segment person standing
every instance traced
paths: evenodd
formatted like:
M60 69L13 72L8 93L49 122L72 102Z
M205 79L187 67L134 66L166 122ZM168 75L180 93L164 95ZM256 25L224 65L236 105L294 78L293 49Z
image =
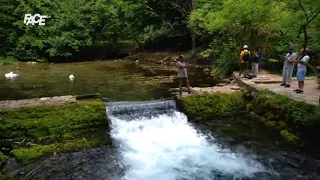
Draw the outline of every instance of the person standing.
M298 94L305 92L303 90L304 86L304 82L307 70L306 64L307 64L310 58L308 54L308 50L304 50L303 53L303 57L300 61L298 60L294 60L295 63L297 63L297 75L298 85L298 89L294 90Z
M288 52L286 56L284 58L284 63L282 75L283 80L281 86L285 86L285 88L289 88L291 86L292 76L294 65L294 59L295 61L297 57L296 53L293 52L293 48L289 47L291 48L288 48Z
M247 69L248 69L248 67L251 57L249 49L248 51L248 47L249 46L245 45L244 44L243 51L241 51L240 56L240 68L239 77L240 77L242 73L244 78L245 77Z
M188 90L188 94L192 93L191 92L190 84L189 81L187 73L187 67L189 67L184 61L184 57L181 55L180 55L176 64L176 65L178 69L179 88L180 95L182 95L182 85L184 81L186 84L186 86Z
M256 78L258 74L259 65L261 56L262 56L262 52L259 45L256 48L256 53L254 55L252 65L252 69L253 77Z

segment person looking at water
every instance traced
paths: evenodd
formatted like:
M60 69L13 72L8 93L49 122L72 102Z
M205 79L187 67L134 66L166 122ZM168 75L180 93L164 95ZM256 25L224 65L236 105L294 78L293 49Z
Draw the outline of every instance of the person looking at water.
M186 84L186 86L188 90L188 94L192 93L191 92L190 86L187 73L187 67L190 67L184 62L184 58L181 54L178 58L177 63L176 61L176 66L178 69L178 73L179 87L179 91L181 96L182 94L182 85L184 81Z
M245 77L248 67L251 57L250 52L248 49L248 47L249 46L245 45L244 44L243 51L241 51L240 56L240 68L239 77L240 77L242 73L244 78Z
M298 89L294 90L298 94L303 93L304 83L305 78L307 70L306 64L307 64L310 58L308 54L308 50L303 50L302 55L303 53L303 58L300 60L294 60L295 63L297 63L297 75L298 85Z
M253 77L256 78L258 74L258 72L260 60L262 53L262 52L259 45L256 48L256 53L254 55L252 65L252 69Z
M282 75L283 79L281 86L285 86L285 88L289 88L291 86L292 76L294 65L294 59L295 61L297 57L296 53L293 52L293 48L289 47L291 48L288 48L288 52L286 56L284 58L284 63Z

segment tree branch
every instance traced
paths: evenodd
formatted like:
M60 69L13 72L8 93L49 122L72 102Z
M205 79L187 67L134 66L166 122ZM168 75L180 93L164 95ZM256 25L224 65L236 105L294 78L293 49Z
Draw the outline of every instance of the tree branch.
M308 21L306 24L306 26L310 24L320 13L320 10L317 11L319 12L316 12L314 16L309 20Z
M303 11L306 17L306 22L310 21L309 20L309 18L306 11L303 6L300 0L298 0L299 4Z

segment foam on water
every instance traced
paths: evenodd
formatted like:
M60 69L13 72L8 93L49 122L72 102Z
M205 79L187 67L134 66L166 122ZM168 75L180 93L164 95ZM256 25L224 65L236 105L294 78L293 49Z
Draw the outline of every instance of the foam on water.
M189 180L193 179L206 180L210 180L223 177L233 179L245 177L249 178L254 176L255 173L265 171L263 166L252 158L245 157L240 154L233 153L227 149L223 149L216 144L210 143L205 135L199 133L189 124L185 115L175 110L172 114L163 114L152 117L142 117L134 119L122 119L118 117L109 117L112 125L112 129L111 134L115 141L119 143L119 147L125 166L127 167L124 180Z

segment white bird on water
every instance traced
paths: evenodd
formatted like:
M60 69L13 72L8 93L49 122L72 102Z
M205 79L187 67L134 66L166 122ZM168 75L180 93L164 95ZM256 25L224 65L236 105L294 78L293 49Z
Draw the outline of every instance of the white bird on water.
M72 73L69 77L69 78L72 82L75 78L73 74Z
M5 74L5 77L8 79L12 79L18 76L18 74L15 74L12 72Z

